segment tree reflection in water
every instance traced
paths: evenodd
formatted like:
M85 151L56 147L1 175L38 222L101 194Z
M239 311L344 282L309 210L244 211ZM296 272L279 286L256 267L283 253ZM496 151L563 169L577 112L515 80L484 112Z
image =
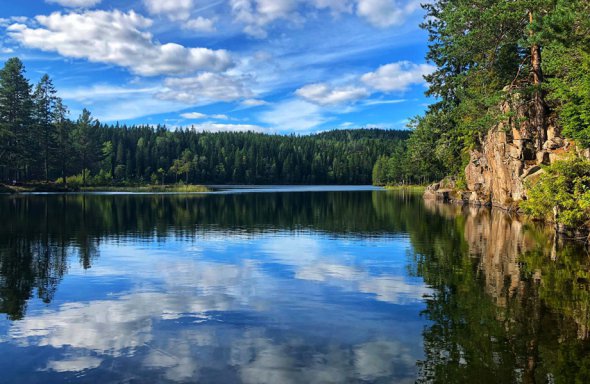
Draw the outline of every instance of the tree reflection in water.
M420 383L545 383L590 383L590 259L584 247L557 239L549 229L521 221L503 212L423 202L420 196L395 192L310 192L206 195L60 195L0 197L0 311L13 321L26 318L27 303L35 296L49 304L73 259L78 259L81 267L87 269L98 263L101 244L129 239L193 239L212 234L223 236L254 236L281 231L312 231L335 237L366 238L388 236L409 238L411 245L409 268L411 276L421 277L432 290L422 314L429 322L423 332L424 358L418 362ZM385 348L391 356L397 347L375 344L372 348ZM310 279L317 270L303 270Z
M589 317L588 274L590 263L586 250L582 245L559 241L550 229L522 222L502 211L465 208L426 202L426 207L433 216L430 235L414 235L416 274L422 276L428 284L436 288L435 293L427 302L427 309L424 314L433 324L424 331L426 360L419 362L421 377L419 382L432 383L513 383L575 383L590 382L590 344L588 338Z

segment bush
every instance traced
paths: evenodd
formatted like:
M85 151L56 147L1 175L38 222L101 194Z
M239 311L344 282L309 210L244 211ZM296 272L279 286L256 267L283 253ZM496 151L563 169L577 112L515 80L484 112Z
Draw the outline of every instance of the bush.
M111 173L101 169L99 172L99 174L95 176L90 180L87 179L87 183L93 185L107 185L112 184L113 179Z
M521 206L525 212L537 219L553 221L570 228L579 228L590 224L590 161L576 157L570 159L559 161L550 166L545 168L545 172L539 179L536 184L530 187L527 200L522 202Z

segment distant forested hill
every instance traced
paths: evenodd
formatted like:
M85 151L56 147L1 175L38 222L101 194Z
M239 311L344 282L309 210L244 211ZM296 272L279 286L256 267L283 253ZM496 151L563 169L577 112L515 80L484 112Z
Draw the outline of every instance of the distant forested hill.
M163 127L116 127L100 126L96 129L99 134L98 142L103 144L101 159L90 168L94 174L101 171L116 180L149 180L155 176L155 181L174 182L181 180L188 183L287 184L370 184L373 165L379 157L391 154L404 145L405 132L380 130L332 131L314 135L272 135L250 132L222 132L218 133L200 132L189 129L171 131Z
M184 182L194 184L222 183L243 184L370 184L373 166L380 157L389 156L403 148L408 132L376 129L338 130L309 135L273 135L250 132L233 132L207 133L188 128L171 130L163 126L112 126L101 124L85 109L75 122L69 119L67 108L57 96L51 79L46 75L33 87L26 78L24 64L17 58L12 58L0 71L0 182L56 181L88 185L98 185Z
M333 130L319 133L314 136L318 138L344 141L348 141L368 139L397 140L406 140L410 135L411 131L407 130L390 130L374 128L364 128L360 129Z

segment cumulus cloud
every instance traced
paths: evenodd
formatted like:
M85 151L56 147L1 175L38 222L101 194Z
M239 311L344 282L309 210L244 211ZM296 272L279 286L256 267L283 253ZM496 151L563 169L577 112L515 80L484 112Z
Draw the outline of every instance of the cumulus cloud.
M183 22L182 27L185 29L202 32L211 33L216 31L214 19L206 18L201 16L191 19L191 13L195 10L196 4L195 0L169 0L165 1L159 0L143 0L144 5L150 14L152 15L164 17L172 21L179 21Z
M407 61L402 61L381 66L374 72L364 74L361 79L367 85L376 90L384 92L401 91L407 90L409 86L416 84L420 84L424 82L424 76L433 72L436 68L428 64L417 64Z
M232 77L224 74L217 74L209 72L205 72L193 77L179 78L169 78L165 80L164 84L166 88L157 94L158 98L164 100L173 100L191 104L202 102L221 101L227 102L252 97L251 91L246 87L241 79Z
M290 23L298 24L303 22L304 18L299 9L301 5L309 7L313 9L330 9L334 15L345 12L351 12L353 8L353 4L352 0L313 0L309 1L301 0L231 0L230 3L235 20L245 24L244 32L254 37L263 38L267 36L265 28L270 24L278 20L285 20Z
M403 24L408 16L420 8L420 1L414 0L410 0L404 4L402 1L394 0L358 0L356 11L357 15L365 19L373 25L381 28L385 28Z
M225 50L213 50L206 48L189 48L173 43L161 44L153 40L152 34L144 30L152 25L152 21L132 11L125 13L116 10L112 11L90 11L64 14L57 12L47 16L36 16L36 21L42 27L34 28L17 22L8 27L8 35L27 47L56 52L65 57L84 59L94 62L113 64L127 68L137 74L145 76L188 74L199 70L224 71L233 64L229 53Z
M344 13L354 13L376 27L385 28L403 24L410 15L420 8L420 2L429 0L302 0L230 0L230 4L235 20L245 24L244 32L254 37L263 38L267 36L266 28L275 21L282 20L299 25L305 21L306 11L328 10L335 16Z
M192 10L194 6L194 0L143 0L143 2L150 14L155 15L160 15L165 16L171 20L185 20L189 19Z
M215 24L215 20L207 18L200 16L195 19L188 20L184 25L184 28L196 31L211 33L216 31Z
M51 3L58 4L65 7L74 8L85 8L92 7L100 3L101 3L102 0L46 0L47 3Z
M364 88L351 86L347 87L334 88L325 83L318 83L304 86L296 91L297 95L311 102L322 105L333 105L346 103L355 101L368 96L369 92Z
M381 66L376 71L367 73L359 77L354 78L353 85L341 87L336 87L327 83L319 83L309 84L296 90L295 94L305 100L321 106L330 106L356 102L361 99L365 99L375 92L402 92L407 90L410 86L424 83L424 76L432 72L435 68L428 64L417 64L407 61L402 61ZM406 101L405 99L385 100L379 99L365 100L364 105L396 104Z
M263 38L268 36L264 28L269 24L280 19L286 19L290 21L294 21L299 18L297 11L298 0L230 0L230 5L234 16L236 20L245 24L244 32L254 37Z

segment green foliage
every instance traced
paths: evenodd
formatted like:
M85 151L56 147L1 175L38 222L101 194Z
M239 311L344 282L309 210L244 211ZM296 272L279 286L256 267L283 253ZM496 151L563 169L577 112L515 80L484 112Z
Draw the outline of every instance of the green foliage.
M163 184L181 180L186 184L214 183L219 184L365 184L371 183L371 175L375 161L381 156L388 156L399 149L409 132L377 129L340 130L304 136L268 135L251 132L235 133L231 132L217 133L198 132L193 129L182 129L172 132L165 127L105 125L96 120L86 108L75 122L68 119L68 109L56 95L56 91L50 78L44 75L33 93L28 81L24 76L24 66L19 59L9 59L0 73L0 181L21 180L31 182L42 179L58 179L64 184L80 185L107 184L141 184L149 180Z
M422 117L417 117L410 122L411 134L406 142L401 142L394 148L391 157L381 157L375 165L373 172L373 184L378 185L387 185L411 183L422 184L440 179L449 173L458 174L465 165L456 159L462 156L462 149L454 135L455 131L450 128L442 111L437 113L431 112Z
M564 135L577 140L584 148L590 146L590 8L588 0L437 0L424 5L427 14L422 27L428 32L430 44L427 59L436 65L435 71L425 77L429 84L428 95L436 97L438 101L429 108L425 116L414 122L414 132L408 141L407 154L404 158L414 172L432 177L440 173L462 177L468 151L481 145L486 133L499 122L506 118L498 107L514 93L519 94L521 100L542 100L539 115L555 113ZM549 119L534 114L530 116L532 126L539 131L547 127ZM542 143L536 142L539 150ZM381 160L380 169L384 168Z
M543 53L547 78L548 98L558 112L560 124L563 128L563 134L578 141L580 145L586 147L590 146L590 20L590 3L585 0L556 0L554 8L546 15L542 31L545 48Z
M108 185L112 183L113 182L113 178L111 173L102 169L100 169L99 173L91 179L91 184L98 185Z
M89 170L85 169L79 174L71 176L66 177L66 184L71 187L73 188L77 188L83 186L85 183L85 181L90 180L91 175Z
M538 219L552 220L571 228L578 228L587 224L590 219L590 161L577 158L566 160L558 161L545 169L545 172L530 190L528 200L522 202L521 206L526 213Z
M33 103L31 93L31 86L24 76L25 70L23 63L17 58L12 58L7 61L4 67L0 72L0 167L9 179L18 179L22 177L26 167L32 163L35 152L33 137L31 133Z

